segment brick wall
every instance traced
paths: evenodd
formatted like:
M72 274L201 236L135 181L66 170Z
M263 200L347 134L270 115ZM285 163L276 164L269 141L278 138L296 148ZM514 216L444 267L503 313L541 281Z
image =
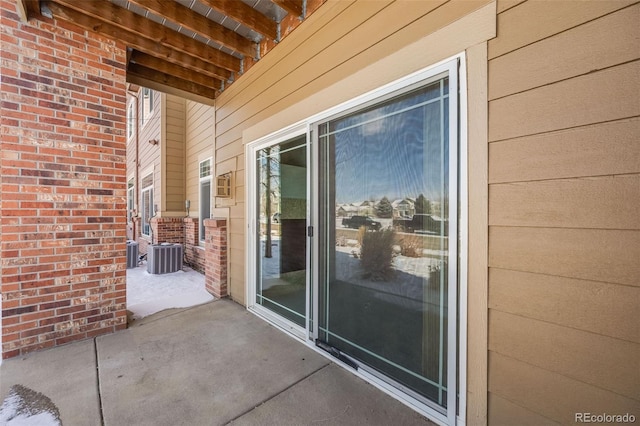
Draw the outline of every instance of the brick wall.
M157 217L151 219L151 225L153 232L153 243L156 244L166 242L173 243L184 244L185 237L183 221L183 217Z
M15 10L15 1L0 0L2 48L0 52L1 79L0 186L2 215L1 234L2 353L4 358L117 330L126 327L125 222L125 47L65 23L46 20L20 23Z
M199 245L199 218L186 217L188 218L184 218L185 236L186 237L185 246L186 260L192 268L204 274L206 261L204 248Z
M225 219L204 219L205 233L206 258L205 275L205 287L207 291L217 298L225 297L228 295L227 288L227 224Z

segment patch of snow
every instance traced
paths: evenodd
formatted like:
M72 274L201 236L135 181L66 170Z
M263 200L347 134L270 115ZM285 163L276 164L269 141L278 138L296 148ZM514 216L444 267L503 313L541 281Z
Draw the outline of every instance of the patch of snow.
M132 312L134 319L139 319L164 310L174 308L184 308L198 305L214 300L213 296L205 290L205 279L204 275L188 268L173 273L163 274L149 274L145 264L136 268L127 269L127 309Z
M280 272L281 265L280 264L280 251L279 247L281 238L278 236L274 236L271 241L272 251L272 257L270 258L265 257L265 251L267 242L265 237L261 237L260 266L259 264L260 271L262 290L268 290L273 284L271 279L280 277L281 273Z
M54 413L47 410L42 401L50 402L50 400L43 395L18 385L19 386L13 386L11 391L5 399L0 407L0 425L11 426L61 426L58 412ZM58 409L53 408L55 412Z
M4 416L4 411L0 410L0 424L8 426L60 426L60 423L49 413L40 413L35 415L23 414L15 415L15 413L7 411L7 417Z

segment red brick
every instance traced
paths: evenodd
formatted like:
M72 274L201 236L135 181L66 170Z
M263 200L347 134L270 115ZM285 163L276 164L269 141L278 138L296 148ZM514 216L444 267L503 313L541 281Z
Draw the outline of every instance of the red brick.
M1 133L3 216L0 232L3 236L1 269L4 325L17 328L3 330L3 358L115 330L126 326L126 292L122 289L114 292L115 281L124 282L124 261L123 251L125 205L115 198L126 196L124 117L126 104L124 63L126 57L124 47L70 24L46 19L20 23L15 12L15 2L2 1L3 27L13 30L1 33L3 98L0 107L3 129ZM84 318L80 323L69 321L74 312ZM78 216L68 213L90 209L91 214ZM105 264L88 265L86 261L94 257ZM101 306L112 306L114 310L102 311ZM72 167L87 167L91 170L73 170ZM88 196L96 198L91 200L75 198ZM93 319L90 327L84 317ZM73 256L87 256L84 260Z

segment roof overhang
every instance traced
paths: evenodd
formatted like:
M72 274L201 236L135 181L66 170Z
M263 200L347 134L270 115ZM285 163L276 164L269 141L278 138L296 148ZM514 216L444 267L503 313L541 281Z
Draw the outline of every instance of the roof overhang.
M283 38L281 28L292 29L326 0L81 0L17 0L19 14L22 20L37 19L42 16L72 23L84 29L123 43L127 50L127 82L182 96L209 104L227 87L235 81Z

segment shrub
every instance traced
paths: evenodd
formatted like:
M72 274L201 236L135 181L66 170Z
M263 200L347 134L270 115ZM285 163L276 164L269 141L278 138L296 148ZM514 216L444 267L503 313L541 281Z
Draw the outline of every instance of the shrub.
M409 242L405 243L403 240L401 247L401 253L403 256L417 258L422 256L422 246L417 243Z
M356 238L357 240L359 245L362 246L364 237L367 233L367 228L364 226L362 226L358 229Z
M362 237L361 250L361 265L364 270L363 277L376 281L385 281L391 278L393 273L392 263L393 257L393 246L395 234L394 230L384 230L373 232L365 232Z

